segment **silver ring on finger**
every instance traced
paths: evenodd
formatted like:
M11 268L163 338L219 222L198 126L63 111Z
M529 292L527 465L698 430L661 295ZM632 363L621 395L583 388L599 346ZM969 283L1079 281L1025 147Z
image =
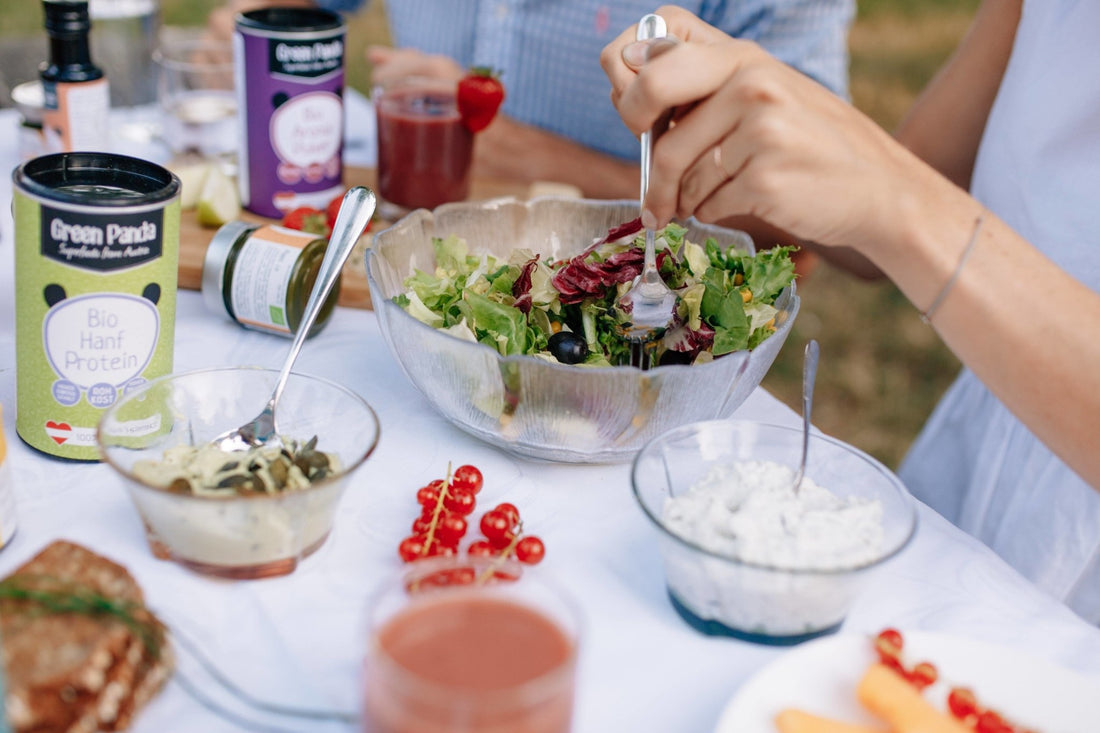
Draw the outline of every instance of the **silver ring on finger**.
M714 145L712 152L712 158L715 166L718 170L721 176L721 180L724 182L732 178L732 174L724 167L721 144Z

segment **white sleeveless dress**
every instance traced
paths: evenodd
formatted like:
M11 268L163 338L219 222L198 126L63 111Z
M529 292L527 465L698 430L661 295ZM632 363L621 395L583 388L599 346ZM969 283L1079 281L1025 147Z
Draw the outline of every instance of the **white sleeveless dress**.
M983 137L972 182L972 194L1061 267L1095 291L1100 292L1100 46L1095 39L1100 28L1100 3L1095 0L1026 0L1012 55ZM964 370L939 404L898 472L913 493L955 524L982 540L1022 573L1093 623L1100 623L1100 495L1056 457L993 396L969 370ZM1100 451L1100 415L1096 415L1094 442ZM1034 348L1044 348L1044 333L1035 333ZM1100 370L1100 364L1081 364L1080 369ZM1100 332L1081 336L1100 340Z

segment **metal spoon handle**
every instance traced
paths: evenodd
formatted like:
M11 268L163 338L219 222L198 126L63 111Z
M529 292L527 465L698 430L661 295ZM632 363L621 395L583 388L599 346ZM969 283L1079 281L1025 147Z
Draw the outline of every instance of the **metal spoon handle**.
M819 344L812 338L805 347L802 390L803 394L803 427L801 460L794 485L796 492L804 476L808 455L808 448L814 387L819 357Z
M272 407L277 401L288 379L292 367L322 307L365 226L370 221L376 206L376 196L370 189L359 186L352 188L345 194L326 250L302 317L268 405Z

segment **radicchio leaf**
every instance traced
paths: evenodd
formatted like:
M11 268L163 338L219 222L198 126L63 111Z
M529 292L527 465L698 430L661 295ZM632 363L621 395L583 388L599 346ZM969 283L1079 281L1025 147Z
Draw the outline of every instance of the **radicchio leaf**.
M693 330L677 318L677 324L668 330L663 338L662 343L668 350L686 353L696 353L711 348L715 335L715 330L704 321L701 324L699 329Z
M526 315L530 312L532 305L531 289L532 285L532 274L537 266L540 255L535 255L532 259L528 260L523 266L519 275L513 284L512 289L512 294L515 299L514 306Z
M613 255L603 262L586 262L583 254L573 258L553 276L553 285L559 292L560 302L567 305L580 302L588 297L600 297L609 289L620 283L630 282L641 273L644 263L644 252L638 248L632 248Z
M595 250L598 246L632 236L643 230L640 216L634 219L612 228L608 230L607 235L602 239L598 240L590 245L577 256L583 258Z

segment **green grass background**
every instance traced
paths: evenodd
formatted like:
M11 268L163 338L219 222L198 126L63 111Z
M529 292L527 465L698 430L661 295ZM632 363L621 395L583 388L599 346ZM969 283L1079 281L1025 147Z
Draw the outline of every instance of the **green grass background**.
M934 404L960 367L903 296L889 282L865 283L824 264L799 285L803 309L789 339L763 385L795 410L800 409L802 347L809 337L819 340L822 354L815 397L814 423L826 432L862 448L895 468ZM862 0L850 38L852 102L886 129L894 129L917 94L950 53L967 28L979 0ZM383 4L377 0L349 21L348 84L362 91L368 90L369 72L360 50L368 43L388 43ZM8 0L0 4L0 42L42 32L41 3L36 0ZM221 0L161 0L164 25L200 25Z

